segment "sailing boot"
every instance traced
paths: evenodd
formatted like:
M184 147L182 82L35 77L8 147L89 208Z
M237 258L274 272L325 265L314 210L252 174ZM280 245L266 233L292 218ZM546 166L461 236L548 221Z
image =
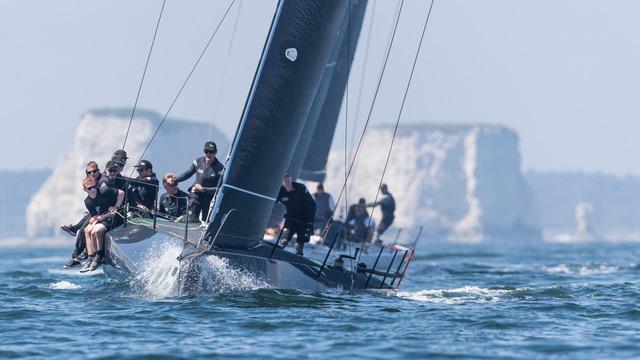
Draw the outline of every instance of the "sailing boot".
M94 257L89 267L88 271L92 271L96 270L99 266L103 264L103 255L102 255L99 253L97 253Z
M87 259L88 257L86 250L85 248L85 250L73 259L79 262L81 262Z
M95 256L91 255L89 256L88 256L87 260L84 265L80 270L80 273L84 273L89 271L94 258L94 257Z
M77 231L78 230L73 228L75 227L72 225L60 225L60 229L66 233L73 237L76 237Z
M70 269L76 266L81 264L81 262L77 260L75 259L77 258L72 258L68 263L63 266L64 269Z
M304 243L300 243L296 242L295 245L296 255L303 256L303 253Z

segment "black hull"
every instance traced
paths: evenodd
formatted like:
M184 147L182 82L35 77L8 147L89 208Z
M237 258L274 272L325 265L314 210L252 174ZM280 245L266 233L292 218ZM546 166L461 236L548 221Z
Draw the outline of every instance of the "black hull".
M322 291L333 288L349 290L381 289L394 290L400 285L401 273L379 271L375 273L363 268L358 271L343 270L329 265L333 263L324 266L319 261L296 255L279 248L274 249L271 243L263 241L249 249L214 249L206 253L224 259L229 267L250 275L258 281L270 288L312 291ZM186 242L174 232L162 228L166 225L159 222L158 228L154 229L146 225L130 224L107 233L111 243L111 254L122 268L118 269L104 265L104 272L109 278L121 281L127 281L134 278L149 266L149 258L168 247L180 247L188 252L196 247L190 242ZM194 285L202 275L211 276L212 272L201 268L207 264L196 260L183 260L180 264L180 294L193 293ZM401 264L398 256L398 268L406 269L406 265Z

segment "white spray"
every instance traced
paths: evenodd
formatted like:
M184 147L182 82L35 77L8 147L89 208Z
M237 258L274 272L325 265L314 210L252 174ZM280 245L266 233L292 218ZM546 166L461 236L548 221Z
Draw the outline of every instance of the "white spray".
M183 248L177 244L166 244L150 249L150 250L137 276L131 280L130 284L141 296L155 298L163 298L181 295L180 290L180 278L185 276L181 272L189 271L185 265L180 269L181 264L177 259ZM212 255L196 258L194 265L198 271L198 281L195 289L190 289L189 293L199 294L228 292L233 291L245 291L268 287L266 283L247 272L230 266L228 260Z

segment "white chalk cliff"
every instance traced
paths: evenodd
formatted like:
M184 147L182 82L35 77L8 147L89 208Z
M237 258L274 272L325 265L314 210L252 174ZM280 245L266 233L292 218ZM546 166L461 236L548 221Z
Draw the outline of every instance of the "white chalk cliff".
M399 129L384 179L397 203L395 226L406 227L424 225L427 236L459 241L480 241L486 239L504 239L508 240L535 239L540 237L536 206L531 190L521 174L518 136L513 130L500 126L478 125L405 125ZM368 131L349 182L348 201L354 204L360 196L369 202L373 201L379 184L393 133L393 127L380 127ZM344 181L344 151L338 150L330 153L325 188L337 196Z
M82 115L79 125L76 131L73 149L71 153L65 155L59 160L52 173L41 188L33 197L26 210L27 236L49 236L58 234L58 226L63 223L69 223L78 221L85 210L83 200L86 195L82 190L80 182L85 175L84 170L86 162L93 160L97 162L102 170L114 151L121 148L129 121L131 109L102 109L89 111ZM166 172L182 173L196 157L201 156L203 143L208 140L213 140L218 144L219 156L223 156L227 152L228 141L224 135L211 124L168 118L160 129L143 158L150 160L159 179ZM130 158L122 174L129 175L132 171L132 167L139 158L161 121L161 115L151 111L137 110L131 128L125 149Z

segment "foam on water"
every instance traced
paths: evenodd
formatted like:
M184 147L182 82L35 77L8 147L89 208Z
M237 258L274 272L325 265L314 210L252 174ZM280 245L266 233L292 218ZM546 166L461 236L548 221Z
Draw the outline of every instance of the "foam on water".
M597 275L609 274L614 273L620 270L620 267L618 266L604 264L596 265L572 265L560 264L558 265L545 267L545 271L550 273L565 274L586 276Z
M60 282L51 283L48 287L52 289L65 290L71 290L80 289L81 287L80 285L67 281L58 281Z
M399 291L396 295L402 298L418 301L451 304L477 303L496 302L500 301L502 297L514 291L515 290L481 288L476 286L465 286L461 288L447 289L428 289L416 291Z

